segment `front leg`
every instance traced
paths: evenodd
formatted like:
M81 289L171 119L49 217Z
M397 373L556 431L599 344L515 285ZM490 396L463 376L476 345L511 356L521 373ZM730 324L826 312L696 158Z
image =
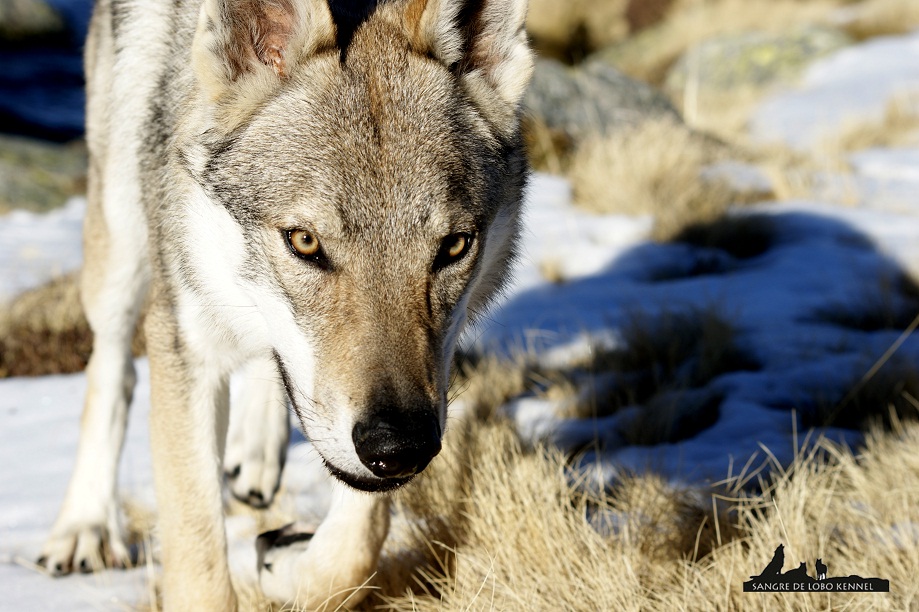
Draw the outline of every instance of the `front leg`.
M158 528L162 553L164 604L165 610L226 611L236 610L236 597L230 581L221 493L221 453L225 434L228 385L226 375L189 348L169 306L158 301L152 306L146 322L146 330L151 373L151 444L158 511Z
M269 358L259 357L252 360L244 370L244 388L238 402L234 403L230 420L225 462L228 487L233 496L255 508L263 508L271 505L280 483L282 470L285 463L290 434L289 417L286 392L280 379L275 362Z
M311 610L335 610L343 607L349 608L359 603L369 593L369 583L376 571L380 551L389 531L390 496L356 491L337 481L333 485L333 498L329 512L312 537L297 537L287 533L277 532L260 536L258 544L258 563L260 586L266 597L279 602L292 602L299 607Z

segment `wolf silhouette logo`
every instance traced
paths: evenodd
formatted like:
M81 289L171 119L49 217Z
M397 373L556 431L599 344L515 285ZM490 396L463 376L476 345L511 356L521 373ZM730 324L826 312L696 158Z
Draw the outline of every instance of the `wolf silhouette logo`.
M817 580L826 580L828 567L823 563L821 558L817 558L815 566L817 575Z
M798 566L783 573L782 571L785 559L784 545L780 544L775 550L773 557L760 574L751 576L749 581L743 583L743 592L861 592L865 593L878 592L889 592L889 580L875 577L863 578L857 575L842 576L827 578L828 566L818 557L815 564L816 578L808 574L806 562L801 562Z
M784 544L779 544L775 551L772 559L763 571L762 573L757 576L751 576L752 579L758 578L762 578L770 576L776 576L781 574L784 563Z

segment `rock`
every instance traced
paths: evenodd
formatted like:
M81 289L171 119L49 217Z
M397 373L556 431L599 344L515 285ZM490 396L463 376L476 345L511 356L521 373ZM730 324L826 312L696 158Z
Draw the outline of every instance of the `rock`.
M61 145L8 136L0 136L0 214L13 209L22 209L38 212L44 212L62 206L70 196L85 192L86 160L85 146L81 143Z
M0 4L0 41L19 41L31 38L60 35L66 33L66 25L60 14L43 0L3 0Z
M664 87L665 91L676 97L681 95L689 81L698 87L699 96L708 92L723 92L746 88L761 89L778 83L789 82L802 73L805 67L817 59L853 43L849 36L836 29L820 26L809 26L789 32L777 34L756 32L722 36L707 40L687 50L667 73Z
M588 135L609 134L621 128L635 126L647 119L668 116L680 120L679 115L667 98L655 88L626 76L611 65L598 61L590 61L577 68L570 68L554 60L538 60L530 88L523 99L527 113L553 131L562 132L575 143Z

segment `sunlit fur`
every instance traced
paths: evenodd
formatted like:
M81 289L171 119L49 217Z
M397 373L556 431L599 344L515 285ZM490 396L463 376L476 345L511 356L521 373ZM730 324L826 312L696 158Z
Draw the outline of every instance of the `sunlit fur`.
M247 395L239 414L229 417L229 373L254 359L265 414L277 415L282 383L304 430L334 475L353 487L382 492L408 480L377 476L364 465L351 438L357 422L373 428L381 406L405 415L431 414L444 430L450 359L464 324L488 306L506 280L514 254L526 168L519 132L519 102L533 66L523 29L526 0L394 0L381 4L343 38L325 0L209 0L176 4L167 0L99 0L87 48L90 177L84 300L95 338L80 450L70 489L41 561L59 572L125 562L115 499L114 478L133 381L129 334L145 296L150 303L146 327L152 384L151 434L162 553L165 607L172 610L229 610L237 604L227 568L219 476L229 421L274 423L248 437L234 425L228 457L241 462L230 491L244 499L249 485L261 496L272 495L286 429L278 417L259 419L259 401ZM293 568L284 580L265 567L262 582L273 596L333 607L371 574L388 527L388 498L344 488L306 551L272 550L271 568ZM463 257L434 265L444 239L459 232L472 238ZM322 253L293 253L287 240L291 230L306 230L316 237ZM258 433L273 436L260 454Z

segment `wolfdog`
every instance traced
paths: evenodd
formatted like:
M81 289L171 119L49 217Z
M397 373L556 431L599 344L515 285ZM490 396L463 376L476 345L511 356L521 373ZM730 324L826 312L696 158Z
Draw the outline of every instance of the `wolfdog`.
M513 258L527 171L519 130L520 101L533 67L524 29L525 0L97 0L86 49L88 146L91 156L81 292L94 339L78 454L65 500L39 561L54 574L122 565L128 561L116 498L116 474L135 377L129 342L143 303L152 388L151 436L165 607L171 610L232 610L238 605L228 568L221 482L225 451L230 492L255 505L265 505L275 494L287 439L287 400L337 484L331 509L305 549L279 548L259 572L263 591L311 607L339 605L373 574L390 523L387 493L422 471L441 448L450 365L460 331L500 292ZM235 408L230 433L228 376L245 365L251 385Z

